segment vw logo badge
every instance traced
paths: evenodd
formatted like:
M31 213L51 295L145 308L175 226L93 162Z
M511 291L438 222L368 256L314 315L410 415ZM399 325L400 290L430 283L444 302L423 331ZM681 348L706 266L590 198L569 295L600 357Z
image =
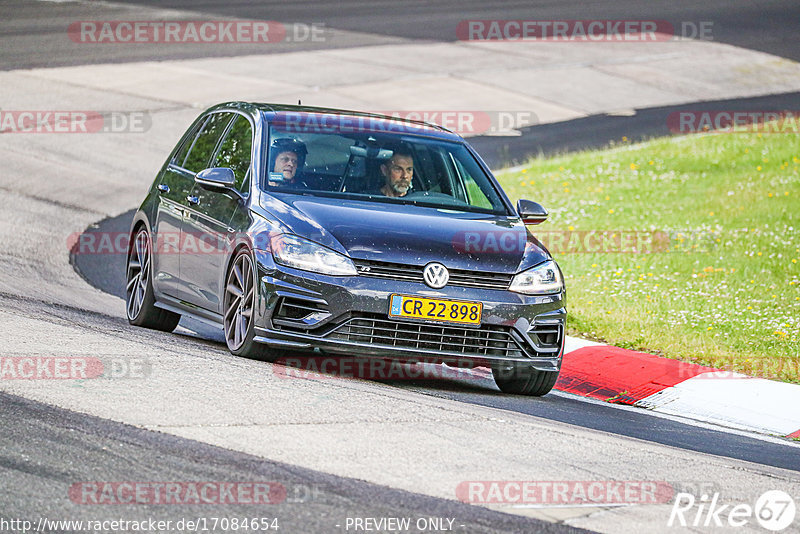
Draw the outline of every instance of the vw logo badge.
M449 273L446 267L440 263L430 263L425 266L423 273L426 284L432 288L437 289L444 287L449 282Z

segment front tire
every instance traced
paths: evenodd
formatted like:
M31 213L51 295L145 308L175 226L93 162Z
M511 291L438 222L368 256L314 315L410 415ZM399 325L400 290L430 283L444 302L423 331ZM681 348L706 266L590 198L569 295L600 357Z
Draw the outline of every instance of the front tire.
M172 333L180 320L180 315L155 306L155 298L152 283L152 270L151 265L152 251L151 240L148 232L144 227L140 227L134 235L128 255L126 283L126 310L129 323L133 325Z
M499 389L504 393L533 396L542 396L550 392L556 383L559 375L559 371L539 371L533 368L528 364L494 364L492 368L493 377Z
M230 265L226 278L226 283L223 302L224 318L223 324L226 343L230 352L234 355L254 359L273 361L279 357L280 353L254 341L255 334L253 317L256 303L257 281L256 272L251 253L248 249L243 248L238 251Z

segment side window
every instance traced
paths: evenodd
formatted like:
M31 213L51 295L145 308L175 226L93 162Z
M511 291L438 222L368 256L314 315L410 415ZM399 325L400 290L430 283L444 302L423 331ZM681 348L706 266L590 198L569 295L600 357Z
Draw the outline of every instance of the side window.
M251 161L252 135L252 130L250 122L244 116L238 115L221 144L212 167L228 167L234 171L236 189L243 193Z
M203 126L207 122L208 118L197 122L191 130L190 135L186 135L183 143L170 162L172 164L182 167L188 153L195 141L197 133Z
M462 182L462 187L464 187L467 197L467 201L470 205L483 208L492 209L492 203L484 193L479 185L475 181L473 177L469 172L462 164L460 160L454 159L456 166L458 176Z
M213 113L203 126L196 138L182 166L191 172L196 173L208 167L208 163L220 138L231 118L232 113Z

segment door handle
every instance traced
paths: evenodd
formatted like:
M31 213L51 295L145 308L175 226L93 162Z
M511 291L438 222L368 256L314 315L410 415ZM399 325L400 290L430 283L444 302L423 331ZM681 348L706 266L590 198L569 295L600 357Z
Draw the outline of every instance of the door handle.
M158 190L163 193L169 193L170 191L170 189L168 185L166 184L159 184L157 187Z
M198 205L200 201L199 198L200 197L190 195L186 197L186 200L192 205Z

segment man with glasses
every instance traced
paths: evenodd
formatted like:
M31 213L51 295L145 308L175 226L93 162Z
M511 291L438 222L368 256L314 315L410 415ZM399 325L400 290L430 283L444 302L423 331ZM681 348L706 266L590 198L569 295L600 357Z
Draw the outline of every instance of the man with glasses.
M277 186L299 188L307 188L308 186L300 175L303 168L307 154L307 150L305 144L294 139L288 138L274 140L270 149L269 182L270 186Z

